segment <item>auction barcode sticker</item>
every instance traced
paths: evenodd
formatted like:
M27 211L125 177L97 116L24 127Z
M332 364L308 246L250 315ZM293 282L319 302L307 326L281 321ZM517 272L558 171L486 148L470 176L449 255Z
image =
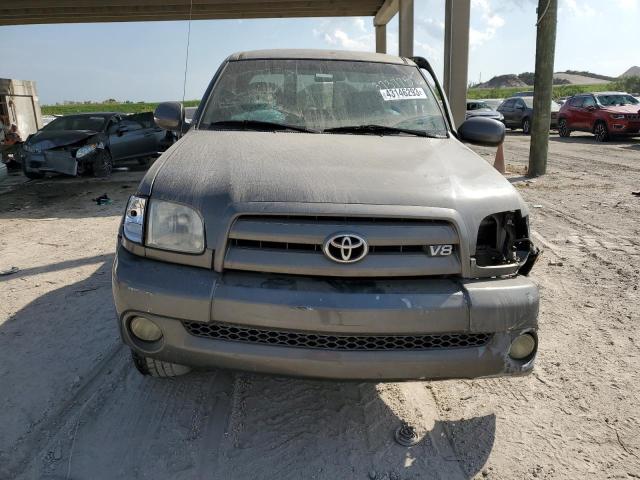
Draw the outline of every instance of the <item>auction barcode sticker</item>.
M395 100L414 99L427 99L426 94L423 88L417 87L408 87L406 88L401 88L381 89L380 93L385 101Z

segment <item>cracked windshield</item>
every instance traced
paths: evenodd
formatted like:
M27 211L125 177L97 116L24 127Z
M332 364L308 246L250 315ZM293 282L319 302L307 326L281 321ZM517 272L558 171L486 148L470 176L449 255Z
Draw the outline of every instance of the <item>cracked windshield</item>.
M342 61L286 60L251 60L230 62L223 72L204 113L201 127L260 122L288 126L315 132L335 130L344 131L365 127L385 128L389 134L394 130L433 136L446 136L446 127L440 106L431 89L416 67L392 64Z

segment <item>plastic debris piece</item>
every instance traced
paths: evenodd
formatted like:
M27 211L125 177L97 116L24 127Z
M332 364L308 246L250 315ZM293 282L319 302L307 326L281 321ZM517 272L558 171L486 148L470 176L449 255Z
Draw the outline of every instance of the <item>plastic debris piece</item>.
M96 202L97 205L107 205L112 203L112 201L108 196L106 193L102 195L93 199L92 200Z
M0 272L0 276L4 276L9 275L16 273L21 269L17 268L19 267L13 266L10 268L5 270L1 270Z

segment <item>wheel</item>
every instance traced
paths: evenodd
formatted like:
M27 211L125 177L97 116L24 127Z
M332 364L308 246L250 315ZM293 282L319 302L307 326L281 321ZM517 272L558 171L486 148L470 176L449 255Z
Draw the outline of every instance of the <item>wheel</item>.
M600 142L604 142L608 141L609 137L609 134L608 129L605 123L601 121L600 121L595 125L594 129L594 133L596 141Z
M131 352L134 364L137 370L143 375L161 378L166 378L180 376L190 372L191 368L187 366L172 363L140 355L132 350Z
M112 172L113 167L113 163L112 158L110 154L107 150L100 150L96 155L93 164L93 173L94 177L108 177Z
M44 177L43 173L39 171L33 171L28 169L26 163L26 159L23 159L22 166L22 170L25 176L30 179L40 179Z
M559 120L558 128L559 136L565 138L569 137L571 132L568 127L566 119L563 118Z
M529 117L522 120L522 126L523 132L525 135L529 135L531 126Z

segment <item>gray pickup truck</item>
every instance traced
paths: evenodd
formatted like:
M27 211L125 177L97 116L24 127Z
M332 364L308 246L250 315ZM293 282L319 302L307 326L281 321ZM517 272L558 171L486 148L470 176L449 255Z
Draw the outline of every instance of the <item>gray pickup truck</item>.
M538 288L527 276L539 253L529 239L528 208L510 183L460 141L497 147L504 139L504 125L492 119L471 118L456 129L444 94L427 60L369 53L303 50L267 50L233 54L224 61L211 82L186 134L153 164L129 202L122 220L113 270L113 292L122 339L132 349L134 364L141 373L161 377L179 375L195 368L217 367L307 377L380 380L466 378L524 374L532 369L537 349ZM159 105L154 118L162 128L184 131L184 109L176 102Z

